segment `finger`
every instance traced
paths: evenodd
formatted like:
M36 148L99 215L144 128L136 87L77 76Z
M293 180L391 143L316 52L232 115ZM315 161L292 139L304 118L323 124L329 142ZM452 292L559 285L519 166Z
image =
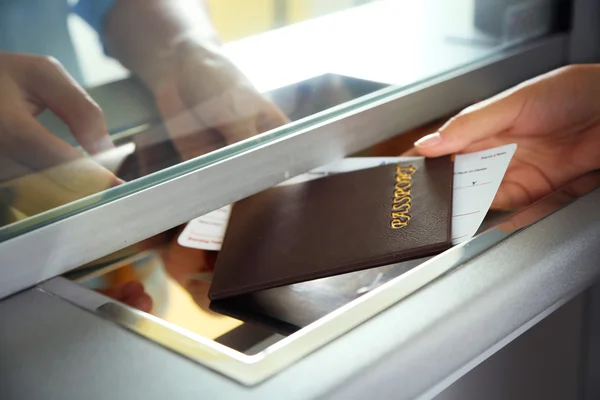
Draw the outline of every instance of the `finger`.
M528 207L511 216L508 220L500 224L498 228L504 231L514 231L536 222L569 203L573 201L577 197L567 191L558 191L536 202L532 207Z
M402 157L409 157L418 156L420 155L417 149L413 148L411 148L411 149L401 154Z
M87 197L118 185L122 182L108 171L86 158L85 158L45 170L41 172L36 172L2 183L2 187L10 187L14 193L14 207L27 215L34 215Z
M28 175L32 172L30 168L24 165L20 162L4 154L0 154L0 184L22 176Z
M168 132L162 124L153 126L149 129L139 133L134 136L133 141L135 145L134 157L136 158L135 165L132 169L137 176L144 176L162 169L166 165L173 165L177 163L179 159L170 145Z
M156 99L158 107L162 115L166 127L171 136L175 140L190 135L204 127L200 126L200 122L188 108L181 98L175 85L170 86L165 86L162 91L160 96Z
M93 161L102 166L112 173L118 175L121 171L128 172L129 163L135 162L131 158L135 156L135 143L128 143L90 157Z
M516 209L531 204L555 190L553 183L538 169L519 159L514 159L506 172L499 190L498 198L493 202L493 207L507 209Z
M491 209L498 210L515 210L531 203L531 197L524 187L514 182L503 182L497 192L491 205Z
M36 120L22 109L13 110L7 115L0 115L0 153L4 158L9 159L16 165L21 165L18 169L11 171L2 170L2 176L4 180L19 177L26 171L27 173L45 171L56 174L57 170L47 170L61 166L60 173L68 171L68 163L72 163L69 178L78 177L76 182L64 182L68 186L72 183L82 183L86 180L93 184L95 176L116 178L109 171L83 156L81 152L48 131Z
M455 153L458 154L465 154L488 150L492 148L499 147L504 145L515 142L509 138L505 138L504 135L500 135L472 143L462 150ZM516 150L519 151L519 149Z
M399 154L410 156L417 156L419 155L417 151L413 149L414 145L414 142L430 133L438 130L450 117L448 116L431 122L419 127L402 132L397 135L374 146L370 151L370 155L375 157L392 156L396 156Z
M539 220L573 201L579 197L600 186L600 172L594 172L585 175L574 181L564 186L555 192L537 202L534 206L526 208L510 217L508 221L502 223L498 228L505 231L513 231L519 229Z
M120 301L134 308L136 308L144 312L151 312L153 304L153 300L145 291L144 287L141 282L134 281L130 281L122 286L122 293L121 291L122 298Z
M265 111L260 114L258 120L257 125L257 129L259 133L266 132L280 127L290 122L287 116L277 107L273 104L268 101L265 105Z
M223 142L216 132L206 127L186 105L175 90L170 93L166 93L157 100L164 121L175 148L183 160L188 160L215 150L224 146Z
M211 129L200 131L198 131L193 134L178 137L173 143L182 160L186 161L205 154L209 153L225 146L226 144L218 133Z
M578 197L583 195L600 186L600 171L593 171L579 178L575 181L571 183L566 185L565 190L574 197Z
M107 170L84 156L70 145L50 133L33 118L22 110L13 112L8 116L0 116L0 153L2 186L11 188L15 194L14 206L27 215L33 215L107 189L122 182Z
M507 143L499 139L493 138L484 140L478 141L469 145L461 151L455 152L458 154L465 154L482 151L488 149L500 146ZM408 150L402 153L401 152L401 156L421 156L422 154L421 150L417 147L413 147Z
M104 289L99 289L98 292L115 299L121 301L126 298L131 297L137 296L144 293L144 289L143 285L139 282L133 281L129 281L129 282L112 287Z
M125 299L124 303L143 312L150 313L152 310L153 304L153 300L147 293L143 293L138 296Z
M144 293L144 287L140 282L136 281L129 281L121 286L123 295L125 298L137 296L143 293Z
M12 205L14 201L14 195L13 191L9 188L4 188L0 187L0 226L4 226L12 223L18 220L17 216L15 215L15 211Z
M87 157L83 157L27 175L18 179L25 181L29 178L34 178L38 176L48 179L67 193L71 194L76 198L87 196L117 186L123 182L109 171Z
M523 89L507 92L473 106L469 107L451 119L437 131L422 138L415 143L415 147L420 154L429 157L435 157L462 151L474 143L494 136L511 129L527 104L528 92Z
M548 181L542 178L537 171L520 168L511 167L507 173L505 178L492 205L492 208L507 209L517 209L535 202L551 193L556 193L552 196L559 198L564 202L560 196L563 194L571 199L578 197L595 188L600 184L600 172L595 172L589 173L565 184L557 189ZM526 182L527 184L519 183Z
M206 251L205 256L205 261L206 265L209 270L210 271L214 271L218 255L218 251Z
M219 132L225 139L228 144L232 144L255 136L259 133L255 124L255 119L244 118L244 119L239 120L216 127L215 130Z
M184 88L180 92L181 100L206 129L212 129L220 134L228 145L255 136L260 132L258 124L264 104L265 99L251 87L240 83L232 83L217 94L207 99L199 96L202 91L197 89ZM189 87L194 88L194 84Z
M121 288L109 288L105 289L97 289L96 291L101 294L105 296L116 300L121 301L122 296L122 292Z
M59 62L51 58L36 58L27 71L26 82L28 92L36 98L37 102L51 110L68 125L70 130L75 138L88 153L95 154L114 147L108 133L103 114L101 109L83 88L73 79Z
M560 200L551 197L541 201L534 206L529 208L526 208L509 217L509 219L497 225L497 229L507 232L512 232L527 226L550 214L551 212L555 211L560 204Z
M186 288L193 275L200 273L212 273L211 262L205 250L190 248L179 245L177 241L178 234L172 241L168 247L165 257L165 266L167 271L172 278Z
M188 107L204 129L203 133L211 130L218 133L227 144L232 144L254 136L258 134L256 122L259 117L258 107L245 100L243 94L238 98L232 97L236 94L227 93L227 96L223 96L204 103L199 102L192 98L184 100ZM209 140L208 145L212 144ZM206 137L205 140L210 138Z
M144 312L149 312L152 310L153 300L145 291L143 285L139 282L131 281L119 286L110 288L97 290L97 292L115 300L119 301L129 306L140 310Z
M84 154L48 131L24 109L14 109L0 115L0 152L10 159L17 161L34 171L40 171L59 164L81 158Z

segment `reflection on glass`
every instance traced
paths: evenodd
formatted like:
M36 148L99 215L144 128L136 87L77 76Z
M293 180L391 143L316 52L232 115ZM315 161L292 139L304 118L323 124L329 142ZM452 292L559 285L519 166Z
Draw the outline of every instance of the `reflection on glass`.
M176 165L185 162L341 104L356 105L356 98L390 85L401 88L486 57L511 44L537 37L557 29L558 1L493 0L427 1L345 1L281 0L248 2L240 0L8 0L0 2L0 140L0 217L0 239L6 239L48 221L152 185L160 171L162 181L211 160L202 157L180 170ZM295 131L293 125L274 134L263 136L259 142ZM249 140L246 147L260 143Z
M167 247L158 246L151 250L140 253L119 262L112 263L100 268L96 266L79 269L69 275L74 281L133 308L153 315L163 320L208 339L217 341L241 352L260 351L259 343L281 337L269 326L247 323L211 309L207 294L210 286L211 268L203 263L203 259L215 254L184 248L175 249Z
M423 259L271 289L221 302L210 302L208 295L212 274L211 259L217 254L199 250L174 246L167 243L137 254L124 260L99 267L97 263L69 273L68 277L91 289L140 311L145 312L193 333L249 355L256 354L282 338L293 333L427 261Z

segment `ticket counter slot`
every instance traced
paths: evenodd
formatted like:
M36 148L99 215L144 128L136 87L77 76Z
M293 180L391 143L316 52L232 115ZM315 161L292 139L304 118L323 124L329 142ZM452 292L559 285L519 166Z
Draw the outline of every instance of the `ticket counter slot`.
M263 325L283 334L291 334L315 322L347 304L428 261L431 257L419 259L321 279L261 291L224 300L211 302L210 306L212 310L248 322Z
M195 304L186 305L175 298L185 293L174 294L177 289L166 277L157 252L121 262L119 269L109 266L77 280L79 284L59 277L42 284L42 289L78 305L243 384L253 385L263 381L303 357L369 319L437 279L441 279L466 262L478 256L484 256L487 251L509 237L584 196L597 195L597 189L600 185L600 173L592 173L555 192L531 206L515 213L469 240L427 260L420 260L404 265L400 264L304 283L306 290L297 295L293 295L295 288L285 287L257 293L254 298L255 303L262 303L263 311L248 315L240 305L242 300L238 299L238 308L231 308L226 312L210 306L207 299L199 301L198 293L187 294L187 300L196 304L195 317L190 314L178 314ZM147 277L144 282L154 282L155 287L148 286L147 291L164 291L163 300L156 296L153 314L142 312L97 292L102 280L124 268L129 268L129 273ZM272 313L275 309L280 313L279 318L273 318ZM281 301L282 293L288 292L285 301ZM356 298L347 294L357 290ZM281 315L288 315L290 320L282 320ZM205 297L207 287L203 286Z

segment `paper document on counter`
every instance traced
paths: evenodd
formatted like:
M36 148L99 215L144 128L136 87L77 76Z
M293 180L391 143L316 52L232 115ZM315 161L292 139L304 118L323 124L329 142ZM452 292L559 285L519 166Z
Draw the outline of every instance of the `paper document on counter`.
M498 190L510 162L516 150L516 143L483 151L455 156L453 191L452 240L454 245L469 239L474 236L484 219ZM178 239L179 244L186 247L216 251L220 250L225 233L231 209L229 205L190 221L186 226ZM359 170L414 159L410 157L362 157L342 159L293 178L281 184L292 184L319 178L329 175Z

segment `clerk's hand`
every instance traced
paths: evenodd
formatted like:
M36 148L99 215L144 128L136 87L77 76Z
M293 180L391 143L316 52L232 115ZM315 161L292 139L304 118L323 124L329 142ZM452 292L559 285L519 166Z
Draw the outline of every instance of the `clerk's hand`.
M19 211L28 215L34 214L106 189L119 183L118 179L110 172L88 158L83 153L45 129L34 117L48 108L66 123L75 138L88 153L95 154L112 147L101 110L80 86L74 81L57 61L44 57L0 52L0 186L14 191L13 198L20 202Z
M217 252L191 248L180 246L176 239L184 228L180 228L174 238L165 248L163 254L163 260L167 273L188 292L199 307L208 312L211 312L209 307L210 301L208 297L208 291L209 291L217 255Z
M181 157L186 160L275 128L286 123L287 119L275 105L260 94L240 71L218 50L210 50L198 44L184 43L173 48L165 58L158 58L148 67L152 71L141 73L142 78L155 96L156 102L172 140Z
M517 143L518 148L503 180L492 207L503 209L513 209L532 203L562 185L587 172L600 168L600 65L565 67L539 77L466 109L451 119L436 132L417 141L413 152L429 157L435 157L453 153L473 152L510 143Z
M99 293L128 305L141 311L148 313L152 312L153 301L151 297L146 293L144 287L140 282L134 281L130 281L111 288L97 290Z

